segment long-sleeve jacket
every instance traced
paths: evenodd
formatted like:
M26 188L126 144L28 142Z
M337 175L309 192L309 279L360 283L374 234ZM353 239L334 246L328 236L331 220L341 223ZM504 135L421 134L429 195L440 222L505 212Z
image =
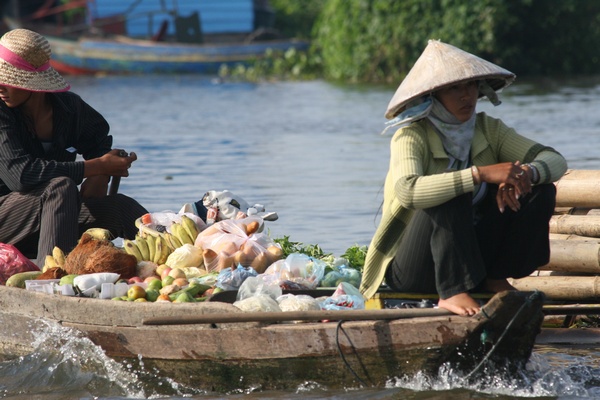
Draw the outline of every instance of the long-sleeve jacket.
M385 183L382 218L369 247L363 272L361 291L366 298L372 297L378 289L383 281L386 269L396 253L404 230L411 218L415 209L422 209L436 206L465 193L474 191L475 186L470 168L447 172L449 158L437 133L427 119L423 119L397 131L391 141L391 159ZM516 133L514 129L507 127L501 120L490 117L483 113L478 113L471 148L471 161L473 165L482 166L506 162L531 163L537 167L540 175L539 183L547 183L556 181L566 172L567 164L564 158L552 148L544 146Z
M61 93L48 93L53 106L53 136L51 149L45 153L41 143L27 127L26 118L19 108L10 108L0 101L0 196L16 191L26 191L55 177L64 176L70 177L79 185L84 179L84 162L76 160L77 154L81 154L84 159L88 159L100 157L111 150L112 138L109 134L109 125L103 117L77 95L71 92Z

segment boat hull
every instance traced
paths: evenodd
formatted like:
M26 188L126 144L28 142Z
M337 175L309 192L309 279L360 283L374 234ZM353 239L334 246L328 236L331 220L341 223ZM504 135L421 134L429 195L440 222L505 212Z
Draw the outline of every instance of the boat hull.
M150 325L145 322L160 319L184 320L194 315L218 319L221 315L245 316L230 303L175 304L117 302L32 293L19 289L0 287L0 334L4 339L0 346L0 353L6 356L22 355L35 350L33 344L37 333L31 326L39 326L41 318L74 330L101 348L109 357L131 363L143 363L146 371L159 371L160 376L169 377L182 384L206 390L222 392L257 385L267 390L294 388L308 380L333 388L365 385L382 387L391 378L422 371L435 373L443 363L450 363L467 372L475 369L478 362L495 346L489 361L504 364L516 369L523 366L528 360L543 319L541 300L526 301L524 295L495 296L488 304L486 312L470 318L451 315L428 316L399 319L356 320L324 322L273 323L255 322L216 323L192 322ZM510 324L510 330L498 344L497 341ZM488 341L480 340L484 331Z
M239 64L246 64L251 61L262 58L270 51L283 52L293 48L302 52L308 48L307 42L285 40L230 44L180 44L129 39L115 40L84 38L77 40L67 40L54 37L48 37L52 50L52 64L59 72L72 74L99 73L201 73L208 74L217 72L222 65L232 66Z

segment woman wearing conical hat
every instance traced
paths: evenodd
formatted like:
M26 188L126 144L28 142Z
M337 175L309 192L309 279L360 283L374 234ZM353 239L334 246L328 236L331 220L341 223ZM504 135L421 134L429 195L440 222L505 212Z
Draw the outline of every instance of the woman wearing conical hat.
M137 231L134 220L147 212L136 200L120 194L106 196L110 176L128 176L128 169L137 158L135 154L123 155L123 150L111 149L112 141L106 120L77 95L69 91L69 85L49 64L51 51L48 41L36 32L24 29L15 29L4 34L0 41L0 242L13 244L26 255L37 255L36 265L43 267L45 256L51 254L55 245L67 253L75 246L82 232L87 228L98 227L109 229L115 237L134 238ZM80 161L76 160L78 153L84 158Z
M524 277L549 261L549 221L554 211L556 191L553 183L567 171L566 161L557 151L520 135L501 121L475 111L478 98L485 96L495 105L499 104L496 92L512 83L515 77L511 72L455 47L438 41L429 41L428 45L400 86L390 102L385 117L391 120L388 125L398 128L391 141L391 160L385 183L382 219L370 244L364 269L361 290L367 298L371 298L383 282L397 292L438 293L438 306L461 315L472 315L479 311L481 305L469 294L475 291L497 292L514 289L506 279Z

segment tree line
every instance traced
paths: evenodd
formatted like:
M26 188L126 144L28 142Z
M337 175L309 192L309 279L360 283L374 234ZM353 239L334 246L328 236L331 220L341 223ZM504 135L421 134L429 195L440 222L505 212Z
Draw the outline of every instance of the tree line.
M327 79L351 82L398 82L406 75L430 39L438 39L489 60L521 76L567 76L597 74L600 68L600 0L480 0L474 1L452 0L269 0L276 13L275 25L284 35L311 40L308 63L312 72L318 69L321 76Z

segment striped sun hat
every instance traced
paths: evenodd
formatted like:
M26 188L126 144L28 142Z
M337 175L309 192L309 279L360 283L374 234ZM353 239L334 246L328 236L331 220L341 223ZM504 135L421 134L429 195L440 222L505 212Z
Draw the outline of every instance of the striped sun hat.
M50 66L51 48L46 38L35 32L25 29L14 29L4 34L0 39L0 84L21 89L38 92L60 92L69 90L70 86L57 71Z

